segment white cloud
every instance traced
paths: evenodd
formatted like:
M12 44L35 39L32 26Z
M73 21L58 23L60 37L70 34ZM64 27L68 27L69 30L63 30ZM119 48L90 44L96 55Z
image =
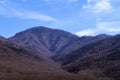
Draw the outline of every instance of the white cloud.
M88 0L87 3L88 4L83 6L84 9L88 9L93 11L93 13L107 13L113 11L113 8L111 4L110 0Z
M88 36L95 35L96 31L97 30L88 29L86 29L75 33L76 35L81 36Z
M96 24L96 28L92 29L86 29L75 33L76 35L81 36L91 36L103 33L119 33L120 31L120 21L113 21L109 22L100 22Z
M29 12L24 12L20 17L26 18L29 19L35 19L45 21L56 21L56 19L52 17L38 13L34 12L31 12L27 11ZM26 17L26 15L27 15L27 16Z
M6 0L5 2L5 0L3 1L4 0L0 1L0 14L2 15L11 17L15 17L23 19L32 19L44 21L55 21L56 19L50 16L38 13L33 11L29 11L21 9L17 8L19 7L14 6L14 4Z
M109 32L120 32L120 21L114 21L112 22L103 22L99 23L96 25L99 30L101 30Z
M109 12L112 11L112 6L109 1L103 0L102 0L97 3L95 5L93 9L94 9L94 13Z

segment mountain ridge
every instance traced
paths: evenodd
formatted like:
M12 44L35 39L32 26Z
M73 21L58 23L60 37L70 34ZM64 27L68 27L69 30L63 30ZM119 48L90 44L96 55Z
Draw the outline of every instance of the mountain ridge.
M61 69L61 67L57 64L45 57L41 55L39 55L35 52L33 50L29 49L26 47L22 45L12 42L8 39L6 39L2 37L0 37L0 80L86 80L86 78L87 76L87 79L94 80L101 80L101 76L100 79L93 75L86 73L88 74L81 75L77 75L69 73ZM109 80L109 78L103 77L102 76L102 80L106 79ZM42 54L42 51L41 52Z
M104 34L100 34L96 36L86 36L78 37L78 36L62 30L54 29L43 27L34 27L36 28L31 28L16 34L16 35L9 38L8 40L12 41L12 42L22 46L26 48L31 50L31 51L35 52L35 54L44 56L45 57L51 59L57 63L59 63L63 69L69 72L76 73L79 75L79 74L82 70L88 73L90 72L93 75L97 75L94 73L98 73L98 75L96 77L105 77L105 76L108 77L112 78L116 80L119 80L119 72L117 72L119 70L119 48L120 47L119 44L120 39L119 34L114 36L112 36ZM112 70L113 68L116 72L115 74L115 72L111 72ZM102 68L99 66L103 66ZM108 68L106 68L104 67L105 66ZM105 60L104 61L104 62L101 61ZM116 55L113 55L114 54Z
M36 28L32 28L16 34L16 35L10 38L9 39L14 42L16 43L20 43L20 44L24 45L28 43L32 43L31 44L31 45L30 44L29 45L29 46L25 46L31 49L34 47L38 47L40 50L40 46L42 46L42 49L45 48L43 49L48 51L45 53L51 53L46 56L51 56L53 52L54 53L55 53L70 43L75 39L78 39L79 37L75 35L68 32L67 32L60 30L56 29L52 29L44 27L34 27ZM39 52L39 50L37 49L35 50ZM32 40L34 41L29 41ZM42 51L41 49L40 51ZM33 46L32 45L31 47L32 44Z

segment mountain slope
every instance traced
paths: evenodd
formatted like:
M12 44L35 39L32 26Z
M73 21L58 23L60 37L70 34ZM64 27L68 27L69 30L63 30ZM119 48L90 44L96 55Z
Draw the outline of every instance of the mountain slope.
M55 56L56 58L54 60L61 56L62 58L62 56L71 52L74 50L76 50L85 45L91 42L92 42L103 39L109 37L108 35L102 34L95 37L89 36L87 36L79 37L75 35L65 31L56 29L52 29L40 26L41 27L36 27L29 29L26 30L16 34L16 35L8 39L14 42L24 46L31 50L36 51L41 55L49 57ZM43 54L41 54L41 51L45 53Z
M70 72L76 72L74 73L78 72L77 73L82 70L96 70L100 71L104 74L116 80L120 80L120 75L119 70L120 72L120 66L119 68L120 64L120 35L115 35L117 36L113 36L105 39L99 40L95 42L93 42L80 48L75 51L72 52L58 60L58 62L60 62L63 66L64 69Z
M65 71L61 70L61 69L58 64L56 64L50 60L45 58L42 56L35 54L34 51L29 50L24 47L18 45L14 43L9 41L6 39L2 37L0 37L0 80L78 80L81 78L76 76L77 75L70 74ZM91 79L91 80L96 79L96 77L92 78Z
M100 79L90 74L85 75L83 76L84 75L79 75L79 76L65 72L66 71L61 70L59 66L51 61L41 56L34 53L34 51L29 50L24 47L22 47L14 43L13 43L2 37L0 37L0 80L106 80L104 79L109 80L109 79L104 78Z
M49 57L56 62L60 63L61 64L63 69L69 71L67 72L81 73L81 71L84 71L91 74L96 75L95 73L97 73L99 74L95 77L105 77L107 76L113 78L117 80L119 79L119 72L116 72L114 75L114 72L109 72L113 70L111 69L117 69L114 71L119 71L119 67L118 69L119 63L119 58L115 59L118 55L119 57L119 46L120 42L119 35L115 36L110 36L103 34L98 35L94 37L92 36L87 36L79 37L68 32L67 32L60 30L53 29L42 27L35 27L16 34L16 35L8 39L31 50L38 53L38 55L46 56ZM114 58L114 61L111 57L113 56ZM107 70L108 68L109 66L109 70ZM112 56L110 56L108 55L112 55ZM115 54L115 56L114 56L113 55ZM112 65L109 64L114 64ZM115 77L116 75L116 79ZM101 66L103 67L100 67Z
M32 28L16 34L16 35L10 38L9 39L14 42L17 43L18 43L25 46L26 47L32 50L36 51L40 53L41 51L45 53L41 55L47 56L50 57L48 56L52 56L61 51L68 46L73 43L77 40L79 39L79 37L68 32L62 31L63 30L52 29L44 27L40 27L42 26L38 27Z
M111 37L110 36L105 34L101 34L94 37L95 36L83 36L81 37L70 45L65 48L62 50L60 51L62 52L59 52L55 55L51 57L51 59L57 62L58 61L60 61L58 60L69 54L72 52L76 51L77 50L78 50L84 46L97 41Z
M47 59L42 56L37 55L33 52L31 50L25 49L25 48L15 44L11 42L4 38L0 37L0 76L10 74L10 75L13 74L27 74L32 73L32 74L36 73L47 72L65 72L61 70L59 66L50 60Z

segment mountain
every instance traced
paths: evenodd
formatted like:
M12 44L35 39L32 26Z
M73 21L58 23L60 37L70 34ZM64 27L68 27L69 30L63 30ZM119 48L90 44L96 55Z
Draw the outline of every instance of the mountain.
M68 73L67 72L62 70L59 66L59 65L44 57L36 54L33 50L32 52L31 50L19 45L9 41L9 40L6 39L0 36L0 80L110 80L107 78L97 78L96 76L86 73L88 74L80 74L79 76L74 74Z
M75 77L71 74L69 74L61 69L58 64L55 63L48 59L43 57L44 56L36 55L33 51L26 49L26 48L12 42L11 42L8 40L2 37L0 37L0 80L24 80L22 79L27 80L34 80L34 77L37 80L41 80L39 79L46 80L57 80L53 78L59 77L63 77L61 78L65 77L66 79L75 80L74 79L70 79L72 76L73 78ZM66 76L68 77L66 78L65 76ZM55 76L53 75L56 74ZM61 80L63 80L62 78ZM52 79L49 79L50 78Z
M111 36L104 34L100 34L96 36L83 36L81 37L70 45L65 48L60 52L59 52L55 55L51 57L51 59L57 62L60 60L62 60L60 59L67 55L70 54L70 53L75 51L81 48L82 48L82 47L95 42L103 39L109 38Z
M95 37L89 36L87 36L79 37L75 35L65 31L56 29L46 28L48 27L38 26L40 27L36 27L29 29L26 30L18 33L14 36L9 38L9 40L10 40L25 47L28 47L26 48L33 50L31 51L35 51L41 55L49 57L54 57L52 56L58 57L62 56L71 52L73 51L71 50L75 50L80 47L91 42L92 42L103 39L109 37L108 35L102 34ZM41 50L43 53L45 54L41 54ZM58 59L57 57L56 59Z
M92 74L92 76L99 77L99 78L104 77L108 77L112 78L116 80L119 80L119 75L120 77L119 70L119 59L120 61L119 54L120 40L119 35L114 36L110 36L105 34L101 34L96 36L85 36L79 37L75 35L65 31L56 29L52 29L40 26L41 27L35 27L18 33L14 36L9 38L9 40L26 48L32 50L30 51L36 52L35 55L37 54L37 55L41 56L41 55L47 58L49 58L56 62L60 64L63 69L67 71L72 73L76 73L76 75L82 75L82 73L88 74ZM108 79L103 79L106 80Z
M62 64L63 68L64 69L70 72L79 73L79 71L83 70L87 71L85 70L101 71L103 74L116 80L120 80L120 75L119 70L120 72L120 66L119 68L120 64L120 35L115 35L117 36L113 36L100 40L98 40L96 41L83 46L84 47L78 47L80 48L76 50L71 52L63 57L62 57L58 60L56 61Z
M52 29L40 26L41 27L38 27L32 28L16 34L16 35L10 38L9 39L14 42L26 47L29 49L36 51L41 55L43 55L49 57L54 55L59 52L60 52L65 48L76 41L77 39L78 41L79 37L68 32L62 30ZM43 53L45 54L41 54L41 50Z

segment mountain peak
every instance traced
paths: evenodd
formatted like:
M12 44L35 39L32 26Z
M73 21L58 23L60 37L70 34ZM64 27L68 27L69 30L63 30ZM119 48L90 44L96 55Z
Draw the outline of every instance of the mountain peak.
M118 35L114 36L110 36L105 34L101 34L96 36L87 36L79 37L75 35L65 31L61 30L48 28L43 26L39 26L37 27L31 28L16 34L16 35L10 38L9 39L14 42L21 45L30 50L38 54L39 55L49 58L61 64L63 69L67 70L69 72L78 72L82 70L86 70L91 69L91 71L94 70L99 69L97 70L101 69L101 73L105 76L114 78L115 75L116 78L116 75L117 74L117 78L119 78L115 80L120 80L119 77L119 72L114 74L113 72L111 73L110 73L114 68L115 72L120 70L119 69L119 65L117 61L120 59L119 56L120 50L119 45L120 47L120 36ZM112 76L108 76L111 74L112 74ZM108 65L111 64L112 66ZM105 68L108 67L107 69ZM108 70L109 68L110 70Z
M103 37L109 36L111 35L104 34L100 34L96 36Z
M35 26L37 27L33 27L27 30L52 30L52 28L50 28L43 26Z
M100 34L94 37L97 38L102 39L110 37L110 35L104 34Z
M13 42L21 44L31 49L33 49L35 46L35 51L39 52L40 54L42 50L43 51L45 55L45 53L50 53L50 54L47 54L47 56L52 54L52 53L54 53L58 52L63 49L67 46L69 45L79 38L79 37L71 33L61 30L57 29L53 29L42 26L38 26L38 27L31 28L16 34L16 35L10 38L10 40L14 41ZM51 53L51 51L53 52Z

